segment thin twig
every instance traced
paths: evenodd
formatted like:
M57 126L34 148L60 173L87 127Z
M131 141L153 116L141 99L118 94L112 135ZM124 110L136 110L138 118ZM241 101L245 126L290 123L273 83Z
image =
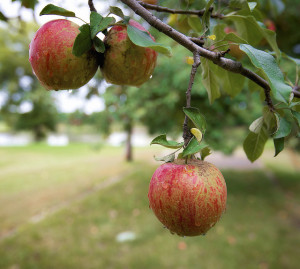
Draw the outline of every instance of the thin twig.
M91 13L92 11L97 12L97 11L94 5L93 0L88 0L88 3Z
M131 8L136 14L140 16L152 26L168 36L181 45L189 50L193 53L195 52L201 56L210 60L215 64L230 72L241 74L254 82L263 88L265 93L266 101L271 111L275 109L272 102L270 95L271 90L268 82L249 69L243 67L241 63L220 56L220 54L215 52L210 51L196 44L183 34L177 31L173 28L160 20L136 1L132 0L120 0L125 4Z
M194 62L192 66L189 83L188 88L186 92L186 106L187 108L191 107L191 91L194 83L196 72L197 74L197 70L201 62L200 61L200 56L196 51L194 54ZM187 146L190 140L193 136L190 131L188 126L188 122L189 120L187 116L185 116L183 127L183 131L184 145Z
M172 9L156 5L154 5L142 2L143 1L139 1L138 3L145 8L146 8L149 10L153 10L158 12L162 12L174 14L180 14L191 15L195 15L200 17L204 15L205 11L205 9L199 10L186 10ZM224 15L222 14L213 14L213 13L209 16L212 18L224 19ZM213 11L213 7L210 7L209 10L211 12Z
M292 93L293 93L295 97L300 98L300 86L297 85L292 88Z

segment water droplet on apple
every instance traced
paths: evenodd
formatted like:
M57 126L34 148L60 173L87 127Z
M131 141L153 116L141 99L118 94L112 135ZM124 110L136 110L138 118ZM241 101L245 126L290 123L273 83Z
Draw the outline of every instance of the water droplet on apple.
M150 79L153 77L151 74Z

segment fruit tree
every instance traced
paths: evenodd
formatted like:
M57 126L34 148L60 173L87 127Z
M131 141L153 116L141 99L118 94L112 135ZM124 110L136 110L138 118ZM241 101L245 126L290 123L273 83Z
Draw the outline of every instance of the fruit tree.
M273 140L276 157L284 148L285 141L292 137L299 137L300 113L299 91L300 61L281 51L276 39L277 28L273 21L262 12L263 1L249 1L245 0L219 1L209 0L205 1L181 0L177 5L172 1L153 1L119 0L119 7L111 6L108 15L98 13L95 7L97 1L87 0L90 10L90 20L79 27L65 19L51 22L41 27L30 45L30 62L35 73L45 88L58 90L77 88L88 82L93 76L97 67L101 69L104 79L109 83L124 86L146 86L156 66L157 54L172 57L172 49L167 45L158 41L140 24L151 26L159 32L186 49L193 56L187 57L186 62L173 62L174 65L191 64L190 73L186 78L186 103L183 109L184 118L181 142L169 140L166 134L159 135L150 142L175 150L171 154L156 159L165 163L156 170L150 182L149 195L150 206L160 221L172 232L182 235L196 235L205 233L218 221L226 206L226 185L222 175L216 167L203 160L212 151L206 141L206 129L210 127L210 123L204 119L206 111L199 107L191 107L193 86L196 77L200 77L207 94L208 101L212 104L225 95L235 98L246 88L252 93L259 91L261 98L261 114L249 127L249 132L243 143L244 150L249 160L253 162L260 157L268 140ZM73 11L50 4L41 11L40 15L59 15L65 17L78 18ZM140 16L141 24L125 14L130 13ZM292 68L284 71L287 61ZM149 113L155 114L155 108Z

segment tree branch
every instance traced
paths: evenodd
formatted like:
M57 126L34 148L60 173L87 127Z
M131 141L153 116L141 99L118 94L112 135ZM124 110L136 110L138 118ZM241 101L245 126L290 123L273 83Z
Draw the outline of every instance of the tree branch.
M264 89L266 103L268 104L270 110L274 111L275 109L273 105L272 100L270 95L271 89L267 81L262 78L249 69L243 67L241 63L222 57L219 53L208 50L200 46L195 43L189 38L163 22L142 6L137 1L133 0L120 0L125 4L131 8L136 14L140 16L152 26L161 32L168 36L181 45L186 48L194 54L196 53L201 56L211 61L215 64L228 71L240 74L246 77L254 82L260 86Z
M162 12L174 14L180 14L191 15L195 15L200 17L204 15L205 11L205 9L199 10L185 10L171 9L164 7L156 5L154 5L142 2L143 1L138 1L140 5L149 10L153 10L158 12ZM216 18L221 19L225 18L223 14L219 14L215 13L217 14L210 14L211 18ZM210 7L209 11L211 12L213 11L213 7Z
M197 70L201 62L200 60L200 56L198 53L194 53L194 62L192 66L188 88L186 92L186 106L187 108L191 107L191 92L194 82L195 76L197 72ZM183 126L183 130L184 146L187 146L190 140L193 136L190 131L188 125L189 118L185 115L184 123Z
M88 3L91 13L92 11L97 12L97 11L94 5L93 0L88 0Z

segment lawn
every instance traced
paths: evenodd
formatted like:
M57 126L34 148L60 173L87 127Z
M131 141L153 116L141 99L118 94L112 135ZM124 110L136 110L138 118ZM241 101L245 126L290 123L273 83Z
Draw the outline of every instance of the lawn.
M40 145L27 148L14 148L0 149L0 231L4 234L14 231L10 236L0 239L0 268L14 269L41 268L179 268L231 269L240 268L288 268L295 269L299 267L300 245L300 172L275 165L268 161L268 172L261 170L243 171L223 170L228 189L228 203L226 213L221 220L206 236L187 238L171 235L156 219L148 205L147 194L149 181L157 165L150 160L158 148L136 150L135 156L138 160L129 165L122 161L123 149L104 148L93 149L85 145L73 145L62 148L52 148ZM34 223L27 220L44 210L51 212L43 219ZM95 188L116 176L120 179L114 184L106 185L102 188ZM50 210L60 204L65 205L55 211Z

